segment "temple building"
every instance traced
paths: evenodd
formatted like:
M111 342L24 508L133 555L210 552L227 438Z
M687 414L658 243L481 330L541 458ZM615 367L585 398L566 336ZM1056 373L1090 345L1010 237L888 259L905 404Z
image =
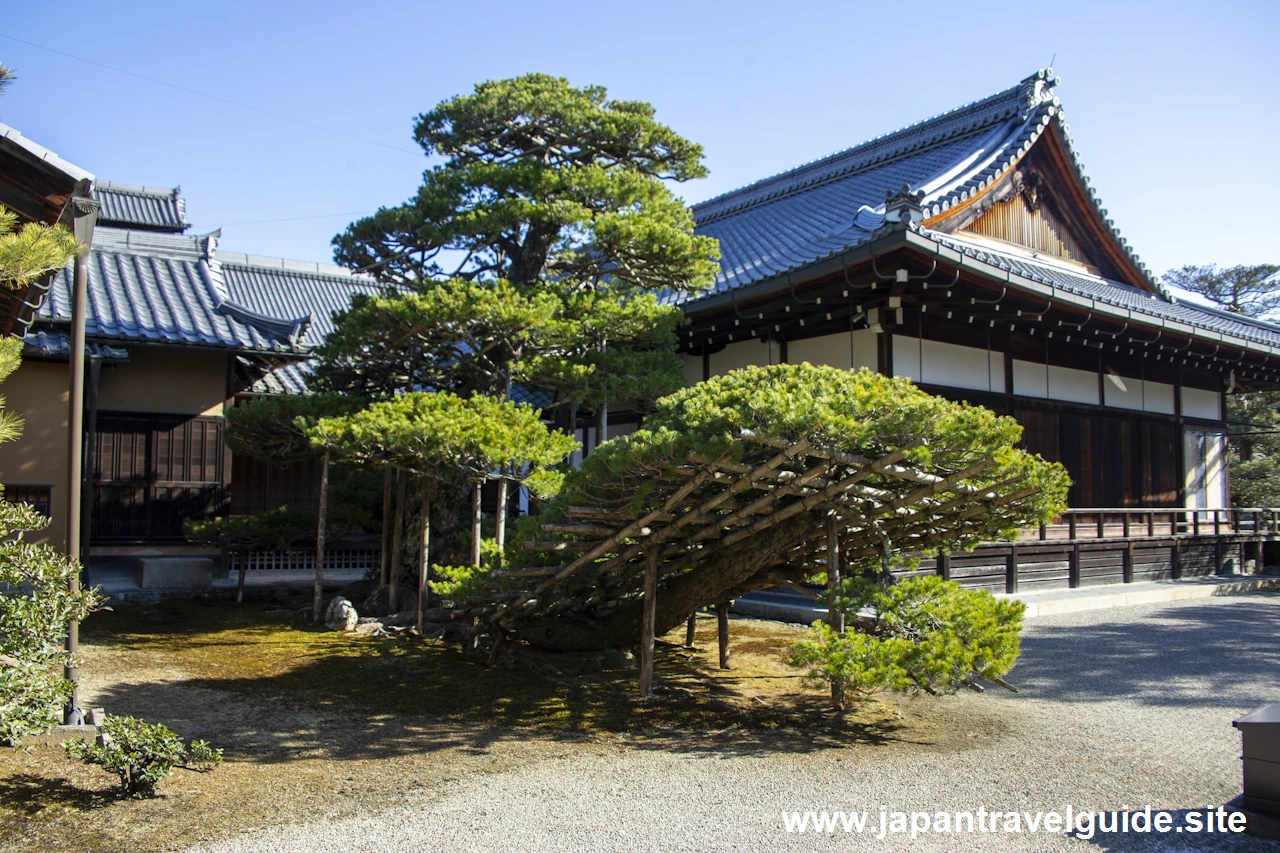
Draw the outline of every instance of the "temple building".
M1225 464L1224 394L1276 387L1280 376L1280 327L1178 300L1164 289L1117 230L1083 170L1049 71L1040 71L1001 93L693 206L698 232L719 239L723 264L713 292L683 302L690 324L681 334L690 383L746 365L804 361L908 377L930 392L987 406L1023 423L1026 447L1066 466L1075 484L1069 497L1072 507L1226 507L1230 504Z

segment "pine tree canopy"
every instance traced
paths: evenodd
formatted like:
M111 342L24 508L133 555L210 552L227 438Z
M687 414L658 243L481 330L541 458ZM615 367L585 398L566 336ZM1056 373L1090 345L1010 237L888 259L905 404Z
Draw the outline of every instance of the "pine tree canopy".
M333 390L383 394L432 389L503 396L511 382L552 392L557 401L594 406L627 399L649 401L683 386L682 366L673 351L681 312L660 296L704 289L715 279L719 255L717 241L694 234L692 214L667 184L705 176L701 148L654 120L654 108L646 103L609 100L603 87L574 88L564 79L535 74L479 84L472 93L448 100L418 118L415 138L428 154L444 159L426 171L418 193L405 203L356 222L333 240L337 262L371 273L391 286L385 296L362 300L335 318L338 328L320 352L319 385Z
M573 438L546 427L533 407L476 395L465 399L448 392L415 392L372 403L368 407L345 416L320 419L305 430L314 447L332 450L339 459L401 469L434 478L460 473L469 479L482 479L495 472L528 485L536 493L549 496L557 492L563 476L556 468L578 445Z
M1162 279L1168 285L1200 295L1221 308L1231 312L1264 319L1280 310L1280 265L1270 264L1242 265L1221 269L1213 264L1202 266L1189 265L1166 273Z

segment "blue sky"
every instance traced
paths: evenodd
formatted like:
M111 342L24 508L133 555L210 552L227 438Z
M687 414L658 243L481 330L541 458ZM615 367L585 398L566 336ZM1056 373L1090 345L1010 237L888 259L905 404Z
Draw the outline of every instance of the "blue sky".
M1069 125L1091 178L1122 233L1157 273L1182 264L1280 262L1272 209L1280 191L1276 152L1280 117L1273 49L1280 32L1280 3L1177 3L753 3L650 2L643 4L359 2L62 2L54 15L40 3L6 3L0 33L316 125L294 122L129 77L0 37L0 60L22 77L0 102L0 119L103 179L160 186L181 184L197 231L222 228L225 249L328 262L330 238L354 217L403 200L414 191L426 160L409 139L414 115L482 80L538 70L605 86L618 98L650 100L664 123L705 146L711 177L677 188L694 202L998 91L1053 61Z

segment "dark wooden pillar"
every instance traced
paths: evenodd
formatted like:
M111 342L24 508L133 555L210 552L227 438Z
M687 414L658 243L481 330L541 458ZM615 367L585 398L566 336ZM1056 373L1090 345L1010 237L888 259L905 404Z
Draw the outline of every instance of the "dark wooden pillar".
M1019 549L1017 545L1012 545L1006 559L1006 593L1012 594L1018 592L1018 567Z
M718 629L719 659L719 667L726 670L731 668L729 638L728 603L723 602L716 605L716 610Z
M655 644L656 604L658 573L658 545L651 538L646 547L646 566L644 584L639 693L642 698L652 696Z

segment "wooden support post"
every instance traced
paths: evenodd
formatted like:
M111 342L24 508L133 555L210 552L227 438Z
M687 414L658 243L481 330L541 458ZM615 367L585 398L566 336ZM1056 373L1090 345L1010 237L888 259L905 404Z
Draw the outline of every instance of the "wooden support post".
M429 568L430 562L430 512L431 508L430 495L430 478L424 475L421 482L420 543L421 548L418 575L417 629L420 638L425 634L425 613L428 603Z
M507 517L507 503L509 499L509 480L504 476L498 480L498 486L496 516L496 542L499 553L503 553L505 549L505 529Z
M828 517L827 532L827 583L829 596L833 597L841 581L841 557L839 539L839 523L837 517L833 515ZM828 622L833 629L838 632L843 632L845 628L843 613L828 602Z
M1018 592L1018 565L1019 549L1017 545L1011 545L1009 553L1006 559L1006 593L1012 594Z
M944 581L951 581L951 555L946 552L941 552L937 558L937 563L938 573Z
M1214 542L1214 549L1215 553L1214 560L1214 575L1221 574L1224 555L1223 552L1223 541L1221 537L1215 537Z
M1153 510L1147 512L1147 518L1148 522L1147 527L1147 535L1152 538L1155 534L1155 520L1156 514Z
M315 577L313 589L313 622L319 622L321 618L321 609L323 593L323 564L325 552L325 543L327 504L327 496L330 462L330 452L326 450L323 457L319 495L318 517L316 537L315 570Z
M719 659L719 667L726 670L731 669L729 638L728 602L722 602L716 605L716 610L718 629Z
M1182 578L1182 541L1181 536L1175 536L1172 553L1172 578L1176 580Z
M1080 585L1080 558L1081 550L1078 542L1074 542L1068 558L1069 588L1078 588Z
M1132 583L1134 571L1134 542L1128 539L1123 556L1122 567L1122 578L1124 583Z
M476 480L473 486L472 497L472 539L470 553L471 565L479 567L481 563L481 544L482 540L481 521L481 504L482 480Z
M686 627L685 648L693 648L695 644L695 637L697 616L696 612L689 616Z
M639 691L641 697L646 698L652 696L655 643L656 607L659 562L658 558L659 544L650 536L646 546L646 565L644 582Z
M1123 535L1127 540L1131 535L1131 513L1127 511L1122 514L1123 531Z
M1105 524L1106 514L1101 511L1097 511L1097 517L1096 538L1101 539L1105 538Z
M1068 525L1069 539L1074 541L1077 537L1077 515L1073 512L1068 512Z

